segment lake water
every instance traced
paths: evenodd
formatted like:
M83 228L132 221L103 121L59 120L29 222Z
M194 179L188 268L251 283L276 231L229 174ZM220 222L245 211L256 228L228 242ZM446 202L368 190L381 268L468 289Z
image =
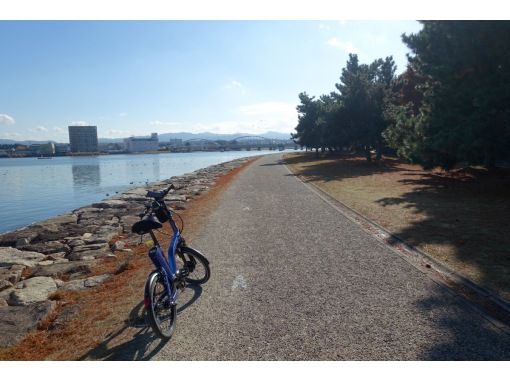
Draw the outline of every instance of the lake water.
M7 159L0 159L0 233L13 230L37 221L43 220L95 202L131 188L142 186L147 182L152 182L166 179L212 165L238 158L273 153L269 151L233 151L231 152L205 152L99 156L77 157L56 157L52 159L23 158Z

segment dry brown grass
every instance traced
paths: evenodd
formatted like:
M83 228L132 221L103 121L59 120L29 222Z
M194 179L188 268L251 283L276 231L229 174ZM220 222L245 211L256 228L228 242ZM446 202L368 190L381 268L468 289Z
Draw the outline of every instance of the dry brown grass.
M494 291L506 299L510 299L510 236L508 227L510 211L510 173L507 169L489 172L482 168L472 168L445 173L439 170L425 171L418 166L407 164L392 158L386 158L380 163L368 163L364 158L351 156L315 158L313 154L299 153L286 155L286 161L293 172L316 185L338 200L381 225L407 242L421 249L471 280Z
M89 290L77 292L58 292L51 298L57 301L57 310L45 320L41 322L39 329L29 335L16 346L6 349L0 349L0 360L76 360L82 358L111 357L110 348L134 341L133 335L139 334L140 328L135 326L141 317L144 285L148 274L152 269L152 265L147 256L147 245L131 246L133 252L121 252L115 261L107 260L95 267L89 276L107 273L116 274L112 280ZM215 208L219 197L224 189L252 160L242 166L219 178L216 183L209 191L193 200L189 209L180 213L186 223L185 236L190 240L200 231L206 218ZM71 305L79 305L80 312L61 329L50 331L49 327L58 314ZM159 234L160 241L167 241L168 237ZM164 226L164 233L170 233L168 226Z

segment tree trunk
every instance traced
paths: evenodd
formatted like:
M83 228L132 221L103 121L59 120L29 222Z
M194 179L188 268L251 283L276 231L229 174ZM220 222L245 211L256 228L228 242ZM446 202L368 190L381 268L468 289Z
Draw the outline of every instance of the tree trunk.
M314 149L316 149L316 158L319 158L319 148L318 147Z
M371 154L369 145L364 147L365 151L365 155L368 162L372 162Z
M381 138L379 138L377 139L376 154L376 161L379 162L381 160L382 156L382 142Z

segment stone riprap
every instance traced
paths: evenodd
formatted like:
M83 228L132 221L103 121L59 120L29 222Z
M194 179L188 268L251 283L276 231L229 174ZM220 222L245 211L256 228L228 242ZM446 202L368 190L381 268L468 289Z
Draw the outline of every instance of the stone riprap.
M142 187L134 188L115 196L77 209L68 214L61 215L12 232L0 234L0 337L0 347L7 347L17 343L28 333L36 329L41 318L46 318L56 303L48 300L57 289L79 291L97 286L110 279L112 275L106 274L90 277L92 267L106 259L115 259L115 253L126 249L125 243L121 241L112 242L113 238L119 235L127 237L126 241L131 242L137 241L138 236L131 234L131 226L139 219L138 214L144 211L147 190L161 191L172 184L176 187L165 198L167 205L176 210L187 209L191 200L205 192L216 183L217 178L240 166L254 157L235 160L201 169L191 173L152 183Z

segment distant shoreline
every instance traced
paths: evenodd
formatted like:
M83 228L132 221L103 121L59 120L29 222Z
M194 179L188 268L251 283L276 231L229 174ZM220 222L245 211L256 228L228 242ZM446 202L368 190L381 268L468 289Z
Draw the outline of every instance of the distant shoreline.
M205 153L216 152L229 152L252 151L261 151L259 152L270 151L268 152L278 151L278 149L263 149L259 150L255 149L240 149L236 150L230 149L232 150L194 150L164 151L156 151L134 152L108 152L86 153L76 153L61 155L57 155L43 156L43 158L71 157L89 157L100 156L123 155L133 155L156 154L183 153L196 153L201 152ZM0 156L0 159L6 159L29 158L39 158L42 156L35 155L31 155L21 156L18 155L14 156ZM289 148L284 149L287 150L294 150Z

